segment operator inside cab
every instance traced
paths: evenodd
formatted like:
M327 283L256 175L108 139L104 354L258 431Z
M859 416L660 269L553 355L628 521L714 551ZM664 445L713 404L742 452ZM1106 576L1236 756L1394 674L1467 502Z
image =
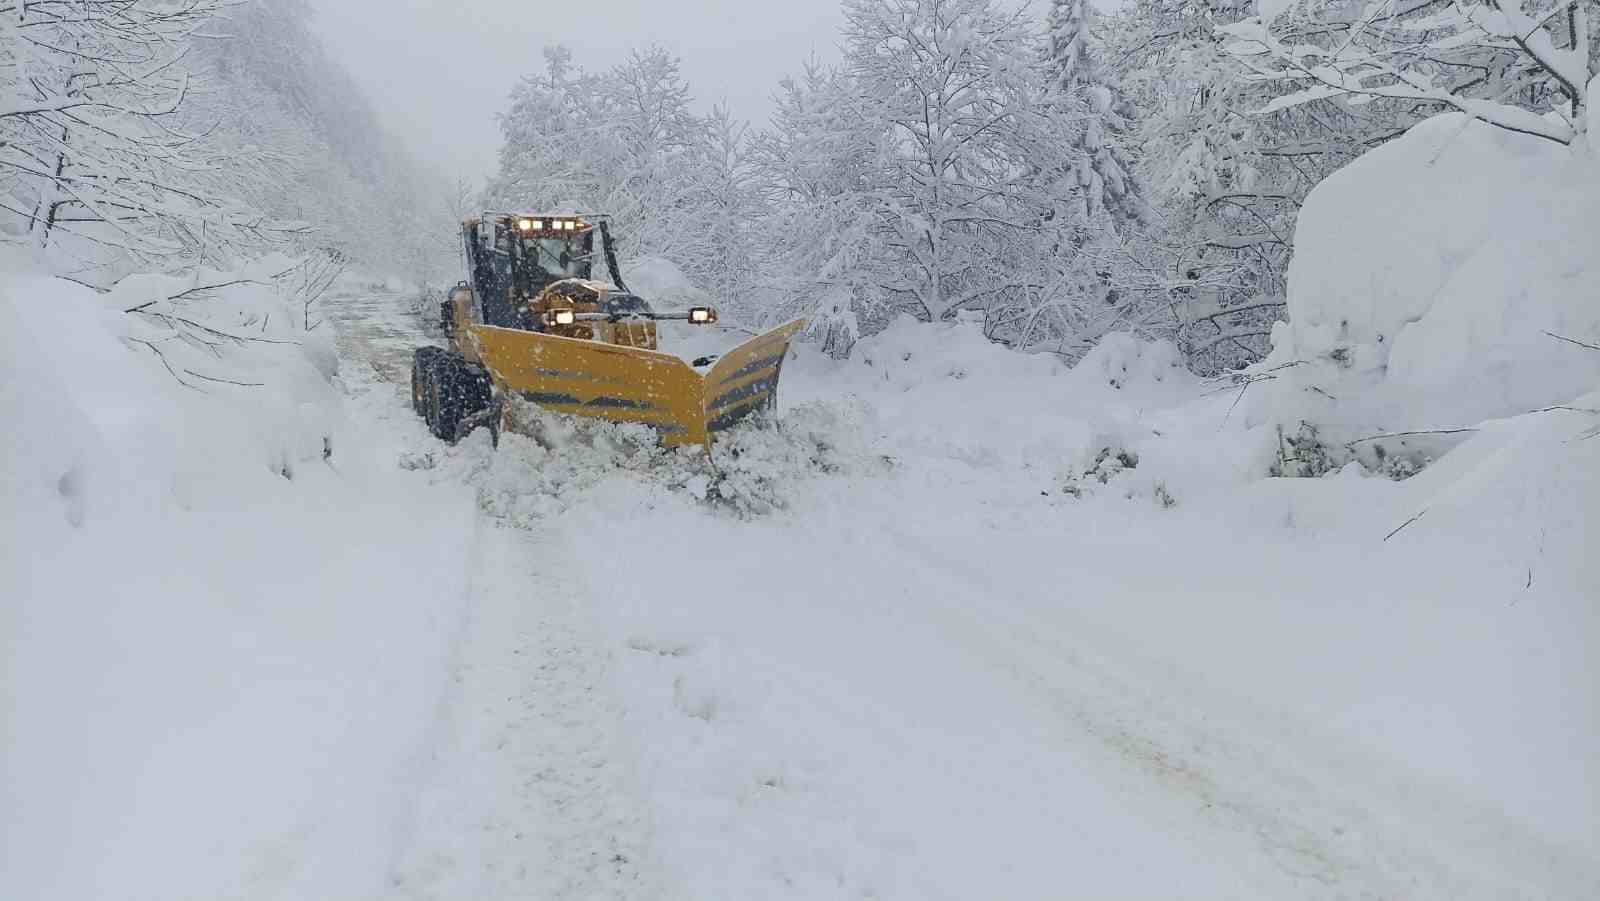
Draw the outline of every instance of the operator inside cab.
M487 324L543 331L543 323L530 315L529 304L549 284L567 278L590 278L594 231L591 225L577 216L497 215L481 219L476 247L469 248L478 284L485 286L484 313Z

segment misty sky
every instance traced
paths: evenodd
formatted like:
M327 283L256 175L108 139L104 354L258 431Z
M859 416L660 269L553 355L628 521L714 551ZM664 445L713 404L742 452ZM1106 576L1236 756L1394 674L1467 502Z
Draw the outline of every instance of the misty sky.
M342 57L391 127L404 135L411 148L449 174L481 178L491 172L500 141L495 115L503 110L509 91L521 75L543 68L542 48L549 43L565 43L585 69L603 69L629 49L657 42L679 57L698 104L708 110L712 103L726 102L738 117L764 123L779 77L799 70L804 59L813 52L826 61L835 61L840 14L838 0L448 0L310 0L317 12L316 29L330 50Z

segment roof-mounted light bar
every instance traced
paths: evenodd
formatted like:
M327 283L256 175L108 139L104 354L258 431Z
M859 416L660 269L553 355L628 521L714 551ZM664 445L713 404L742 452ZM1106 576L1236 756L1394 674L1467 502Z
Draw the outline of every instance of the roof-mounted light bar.
M589 223L578 217L566 216L551 217L517 216L510 217L512 226L517 232L526 234L538 232L577 232L590 228Z

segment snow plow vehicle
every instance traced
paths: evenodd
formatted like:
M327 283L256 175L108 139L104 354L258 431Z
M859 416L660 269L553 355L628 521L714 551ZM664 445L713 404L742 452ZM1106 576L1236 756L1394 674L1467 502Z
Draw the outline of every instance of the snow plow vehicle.
M463 221L462 238L468 278L451 290L439 313L448 347L425 346L415 349L412 370L412 404L435 436L452 444L479 426L517 428L507 413L510 400L521 399L559 413L619 422L643 423L655 429L664 445L711 445L716 434L774 403L781 369L791 341L804 325L798 320L753 338L720 355L689 361L659 350L657 322L674 320L711 328L717 321L717 311L705 306L662 312L626 288L620 273L607 219L572 215L486 213ZM591 278L597 234L612 281Z

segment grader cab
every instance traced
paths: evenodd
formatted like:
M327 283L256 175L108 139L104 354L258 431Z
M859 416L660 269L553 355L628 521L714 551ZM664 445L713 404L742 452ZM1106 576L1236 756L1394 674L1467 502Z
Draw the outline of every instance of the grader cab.
M463 248L468 278L452 289L440 312L448 347L421 347L415 351L412 375L413 405L435 436L453 443L480 424L497 429L505 422L506 401L516 397L561 413L615 421L644 423L656 429L664 444L711 444L716 433L773 404L783 359L802 322L793 322L746 342L714 359L687 361L659 349L658 322L671 319L709 328L717 323L717 312L707 306L662 312L624 286L607 221L574 215L487 214L463 222ZM612 280L593 279L596 236Z

